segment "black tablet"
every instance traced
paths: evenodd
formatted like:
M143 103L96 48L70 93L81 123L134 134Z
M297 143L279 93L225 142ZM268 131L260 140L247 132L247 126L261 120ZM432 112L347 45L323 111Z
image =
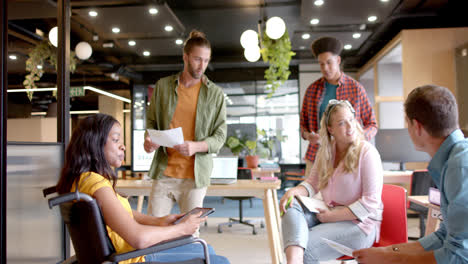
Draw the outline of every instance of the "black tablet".
M179 223L189 215L192 214L196 214L200 212L202 212L201 216L199 217L204 217L209 215L216 211L215 210L214 208L205 208L197 207L193 209L192 210L185 214L174 222L174 224L178 224Z

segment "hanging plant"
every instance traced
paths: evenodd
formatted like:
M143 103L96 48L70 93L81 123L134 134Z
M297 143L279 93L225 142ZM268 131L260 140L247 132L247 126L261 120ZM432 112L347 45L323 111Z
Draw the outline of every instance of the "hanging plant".
M295 52L291 51L291 44L287 30L286 30L282 37L275 40L271 39L267 36L266 32L263 34L261 54L264 62L268 62L270 66L265 72L264 77L267 82L266 91L268 91L268 99L274 94L278 87L284 83L289 77L290 73L289 68L289 64L291 59L295 54Z
M57 49L51 45L49 43L46 39L38 44L30 51L28 55L29 57L26 61L26 71L29 72L25 77L23 83L24 87L28 90L27 95L30 101L32 100L33 90L37 87L35 82L40 80L44 72L44 65L46 62L54 66L55 70L57 70ZM75 52L71 51L70 54L70 60L69 64L70 68L70 72L74 72L77 62L75 58Z

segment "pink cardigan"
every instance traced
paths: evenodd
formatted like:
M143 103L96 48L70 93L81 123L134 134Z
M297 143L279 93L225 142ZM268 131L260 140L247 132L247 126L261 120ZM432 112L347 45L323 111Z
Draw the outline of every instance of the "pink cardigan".
M309 197L320 191L325 202L329 207L346 206L355 214L358 220L352 220L368 235L375 226L377 242L379 238L383 206L381 199L383 180L383 173L382 164L379 153L371 143L364 141L360 156L358 165L355 171L351 173L345 173L343 170L343 161L340 162L329 181L327 187L318 191L318 175L316 166L314 165L310 173L302 184L309 192Z

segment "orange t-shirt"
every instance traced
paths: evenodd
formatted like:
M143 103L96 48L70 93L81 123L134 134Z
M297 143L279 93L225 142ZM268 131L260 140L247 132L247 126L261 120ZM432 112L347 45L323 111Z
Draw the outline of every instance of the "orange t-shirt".
M177 90L178 96L178 100L176 108L170 124L170 128L182 127L184 141L193 141L195 138L195 126L197 106L198 98L201 85L201 80L200 82L190 87L185 87L180 82ZM189 157L182 155L173 148L167 148L168 156L168 162L167 167L163 173L167 176L177 178L194 179L194 167L195 157L194 155Z

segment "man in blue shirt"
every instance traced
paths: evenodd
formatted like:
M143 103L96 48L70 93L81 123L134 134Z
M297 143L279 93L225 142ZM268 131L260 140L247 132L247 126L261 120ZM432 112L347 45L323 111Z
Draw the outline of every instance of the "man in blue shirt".
M406 243L384 247L358 250L352 253L359 263L377 263L381 264L390 263L448 263L452 264L463 263L468 263L468 143L458 126L458 110L456 100L452 93L447 88L431 85L426 85L415 89L409 94L404 105L409 134L417 150L427 152L432 158L428 167L429 173L441 192L441 211L443 218L439 229L433 233L420 239L416 242Z

